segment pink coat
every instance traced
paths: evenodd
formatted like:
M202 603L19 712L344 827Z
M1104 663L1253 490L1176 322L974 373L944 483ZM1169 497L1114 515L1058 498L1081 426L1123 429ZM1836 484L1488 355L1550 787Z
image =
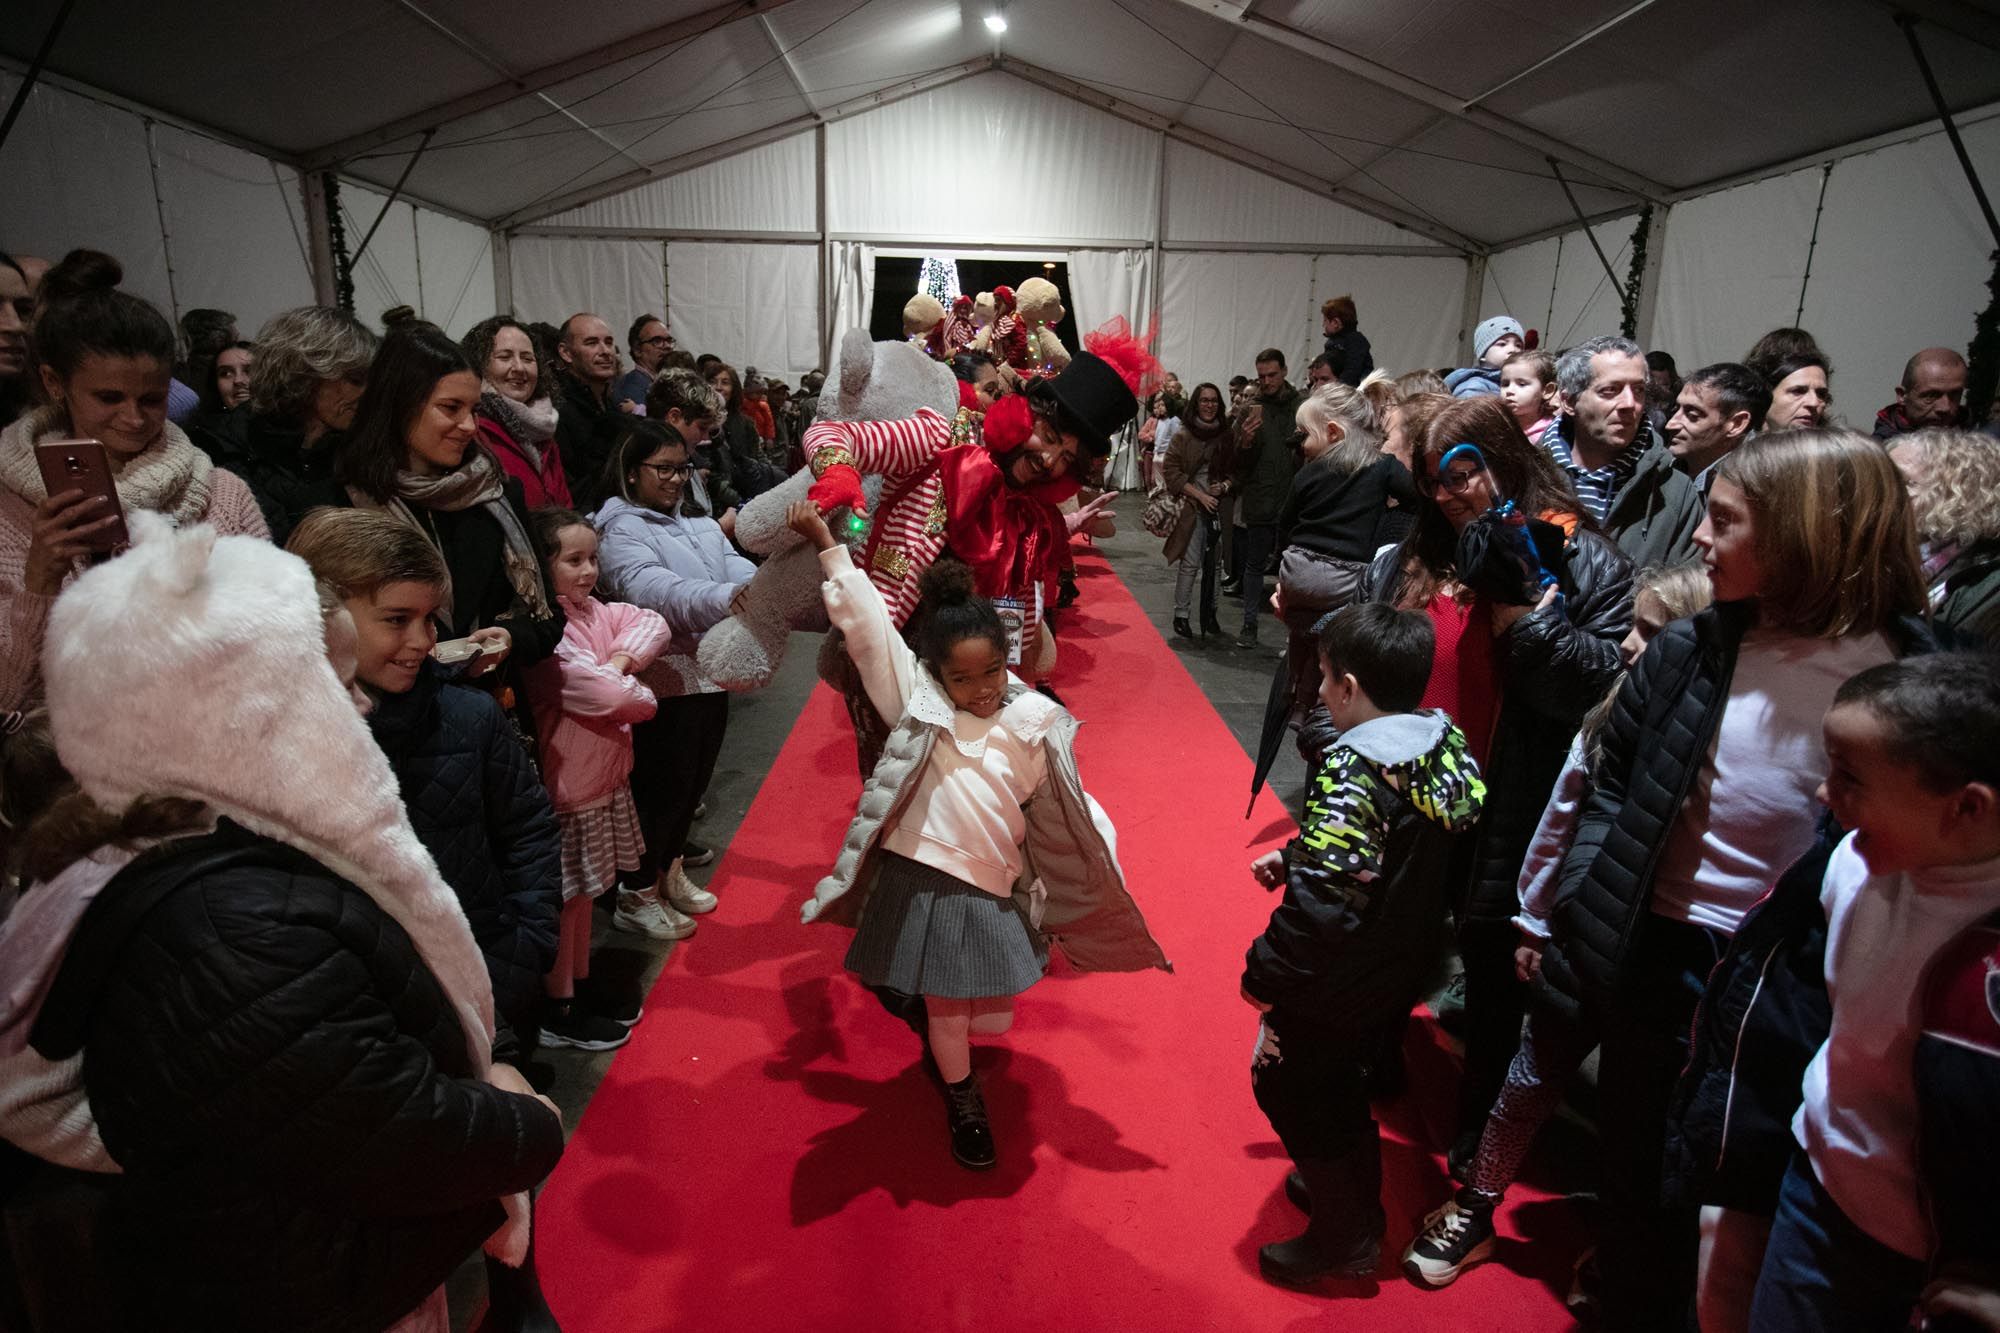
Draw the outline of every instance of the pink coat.
M562 599L568 627L554 654L527 671L528 693L540 739L544 781L558 815L592 807L613 795L628 779L632 765L631 724L652 717L658 707L653 693L632 674L624 674L607 664L619 652L632 657L636 671L650 666L672 637L664 619L655 612L620 602L602 602L593 597L581 604Z

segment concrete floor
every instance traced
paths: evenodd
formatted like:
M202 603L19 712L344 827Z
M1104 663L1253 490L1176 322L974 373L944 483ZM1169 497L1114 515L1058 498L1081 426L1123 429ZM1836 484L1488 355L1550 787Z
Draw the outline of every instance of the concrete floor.
M1097 546L1160 630L1247 753L1254 753L1268 692L1284 646L1276 621L1267 616L1259 624L1263 642L1254 650L1236 647L1233 632L1241 623L1241 607L1224 598L1219 615L1224 637L1188 641L1171 635L1174 571L1159 555L1161 543L1138 525L1143 496L1128 491L1113 505L1121 531ZM694 828L694 840L717 850L719 863L813 688L817 636L797 635L776 680L765 691L733 699L727 740L707 798L708 814ZM595 972L613 983L649 989L676 945L609 930L609 912L597 912ZM549 1094L563 1110L566 1125L573 1129L617 1052L593 1053L564 1050L542 1051L537 1058L555 1071ZM450 1282L454 1328L464 1330L485 1289L482 1266L475 1257ZM1307 774L1288 738L1274 766L1270 784L1288 807L1296 812ZM1575 1155L1549 1143L1539 1156L1550 1160ZM714 867L689 872L695 881L706 883ZM1574 1142L1575 1129L1563 1134L1564 1143Z

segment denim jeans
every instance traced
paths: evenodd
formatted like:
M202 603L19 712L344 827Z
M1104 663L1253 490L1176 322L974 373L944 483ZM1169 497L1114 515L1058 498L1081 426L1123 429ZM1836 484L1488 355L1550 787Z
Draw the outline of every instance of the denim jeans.
M1851 1333L1903 1329L1925 1282L1925 1265L1878 1242L1855 1225L1819 1183L1803 1151L1794 1157L1780 1191L1778 1208L1750 1312L1751 1333Z
M1265 568L1273 552L1276 530L1274 524L1253 524L1237 529L1238 548L1241 555L1241 583L1244 613L1243 628L1246 633L1254 630L1259 612L1266 604Z

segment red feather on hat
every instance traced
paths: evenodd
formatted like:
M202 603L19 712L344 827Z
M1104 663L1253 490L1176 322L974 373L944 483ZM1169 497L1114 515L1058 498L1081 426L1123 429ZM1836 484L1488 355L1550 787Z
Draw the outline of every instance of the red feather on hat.
M1118 316L1084 336L1083 349L1112 366L1135 395L1143 398L1163 380L1162 366L1149 350L1158 337L1158 316L1142 339L1123 316Z

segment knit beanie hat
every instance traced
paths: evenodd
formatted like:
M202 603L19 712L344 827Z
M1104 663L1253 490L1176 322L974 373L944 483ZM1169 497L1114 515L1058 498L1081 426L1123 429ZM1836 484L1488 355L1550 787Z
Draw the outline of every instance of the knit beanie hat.
M1519 338L1526 338L1523 326L1512 317L1503 315L1488 318L1477 325L1473 341L1475 360L1483 359L1488 349L1502 337L1511 334Z
M490 980L460 905L407 820L393 772L330 663L313 574L302 560L255 537L218 535L206 523L180 532L158 514L131 512L134 544L126 554L86 571L58 598L49 615L43 662L51 730L61 762L95 803L114 812L145 796L193 799L257 833L298 849L361 889L403 927L458 1012L476 1070L487 1069L493 1028Z

